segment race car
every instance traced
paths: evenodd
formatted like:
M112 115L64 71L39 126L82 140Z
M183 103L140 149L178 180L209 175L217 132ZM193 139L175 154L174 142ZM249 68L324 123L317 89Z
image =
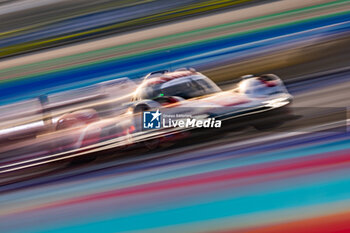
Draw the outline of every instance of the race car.
M2 132L3 138L12 137L17 140L20 133L27 132L23 135L35 135L31 137L20 137L21 140L14 143L7 142L0 150L7 164L19 155L27 154L24 158L40 156L47 154L57 154L62 157L62 152L73 150L77 155L80 149L89 148L103 150L109 148L118 148L143 144L151 149L157 147L161 142L178 140L179 138L188 137L190 132L197 127L185 127L173 125L169 127L162 127L149 130L144 127L143 117L145 112L155 111L164 116L187 117L198 119L213 119L225 121L229 119L238 119L238 124L242 124L243 119L251 117L255 119L264 117L263 113L269 112L276 114L275 109L287 109L293 98L288 92L279 76L269 74L256 76L252 75L244 75L240 81L224 92L211 79L191 68L172 71L166 70L153 72L145 76L136 90L128 83L129 88L124 90L126 95L120 95L116 92L120 89L120 83L118 88L113 87L113 96L118 96L118 98L113 97L109 103L113 103L111 111L107 109L103 100L103 111L92 107L101 105L85 104L86 100L81 96L78 103L83 102L88 108L76 110L51 119L49 124L45 127L45 118L41 120L40 129L32 127L37 131L31 131L29 127L19 127L19 132L14 128ZM268 124L264 120L263 124L257 123L251 123L256 128L262 128ZM129 101L125 101L125 96L129 96L130 90L135 90L133 95ZM103 84L103 92L95 92L99 95L106 96L106 86ZM119 108L116 114L102 114L106 112L112 112L115 107ZM50 109L50 105L46 105L46 109ZM68 107L64 104L64 108Z

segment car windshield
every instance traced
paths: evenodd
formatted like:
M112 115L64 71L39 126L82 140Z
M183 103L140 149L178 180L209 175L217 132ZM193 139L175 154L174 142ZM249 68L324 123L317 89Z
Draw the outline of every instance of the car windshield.
M174 79L164 83L156 84L147 86L141 90L140 97L142 99L153 99L162 96L177 96L186 99L200 96L214 93L220 91L220 88L213 82L208 78L202 75L195 75Z

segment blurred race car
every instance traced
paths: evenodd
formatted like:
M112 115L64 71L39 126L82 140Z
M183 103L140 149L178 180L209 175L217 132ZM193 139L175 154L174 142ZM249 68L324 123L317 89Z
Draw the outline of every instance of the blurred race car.
M171 72L166 70L154 72L146 75L136 90L134 88L135 84L127 79L114 83L112 91L108 91L107 85L98 85L99 91L89 98L82 96L78 99L71 98L68 104L65 102L41 104L43 110L37 110L43 114L41 122L30 122L31 126L18 126L0 131L0 135L6 141L0 152L4 158L15 158L16 156L26 154L30 157L38 156L89 147L94 149L98 146L102 150L113 147L123 147L142 143L149 148L153 148L163 141L172 141L189 135L186 133L194 128L171 127L149 130L145 130L143 123L143 113L147 111L157 111L170 116L190 116L196 119L204 119L211 118L224 121L231 119L238 119L238 124L242 123L243 119L254 118L252 119L263 118L267 112L274 114L282 114L274 110L278 109L285 113L293 98L288 92L280 78L272 74L261 75L257 76L251 75L244 75L239 82L227 91L223 91L212 81L204 75L192 69L179 69ZM58 115L51 116L53 110L62 110L61 105L71 110L76 102L80 103L77 110ZM104 98L101 104L91 104L91 100L101 96L112 96L107 106ZM261 129L268 125L266 121L251 124L256 128ZM134 92L130 100L126 102L126 96ZM124 90L124 94L118 95L118 91ZM16 143L9 143L12 139ZM88 94L92 94L91 90Z

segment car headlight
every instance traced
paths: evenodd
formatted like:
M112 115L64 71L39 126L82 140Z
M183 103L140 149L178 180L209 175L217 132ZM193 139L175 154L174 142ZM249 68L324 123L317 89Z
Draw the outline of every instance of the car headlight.
M279 98L275 99L263 102L264 105L265 103L265 106L269 107L278 108L276 107L281 107L290 103L287 98Z

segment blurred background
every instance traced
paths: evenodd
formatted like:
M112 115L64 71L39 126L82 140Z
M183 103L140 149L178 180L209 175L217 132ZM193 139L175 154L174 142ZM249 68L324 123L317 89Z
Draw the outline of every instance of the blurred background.
M249 232L348 232L350 217L350 146L347 117L350 101L350 0L185 0L179 1L157 0L74 0L1 0L0 6L0 232ZM222 132L217 135L202 135L198 138L155 150L100 151L96 160L79 163L68 161L74 154L67 157L53 156L47 148L49 144L57 148L57 141L67 140L60 135L54 134L50 122L57 122L63 114L93 106L103 116L115 116L146 73L165 69L174 70L182 67L192 67L209 77L224 89L230 88L245 74L275 73L281 77L290 93L295 97L293 107L299 118L278 129L263 131L248 129Z

